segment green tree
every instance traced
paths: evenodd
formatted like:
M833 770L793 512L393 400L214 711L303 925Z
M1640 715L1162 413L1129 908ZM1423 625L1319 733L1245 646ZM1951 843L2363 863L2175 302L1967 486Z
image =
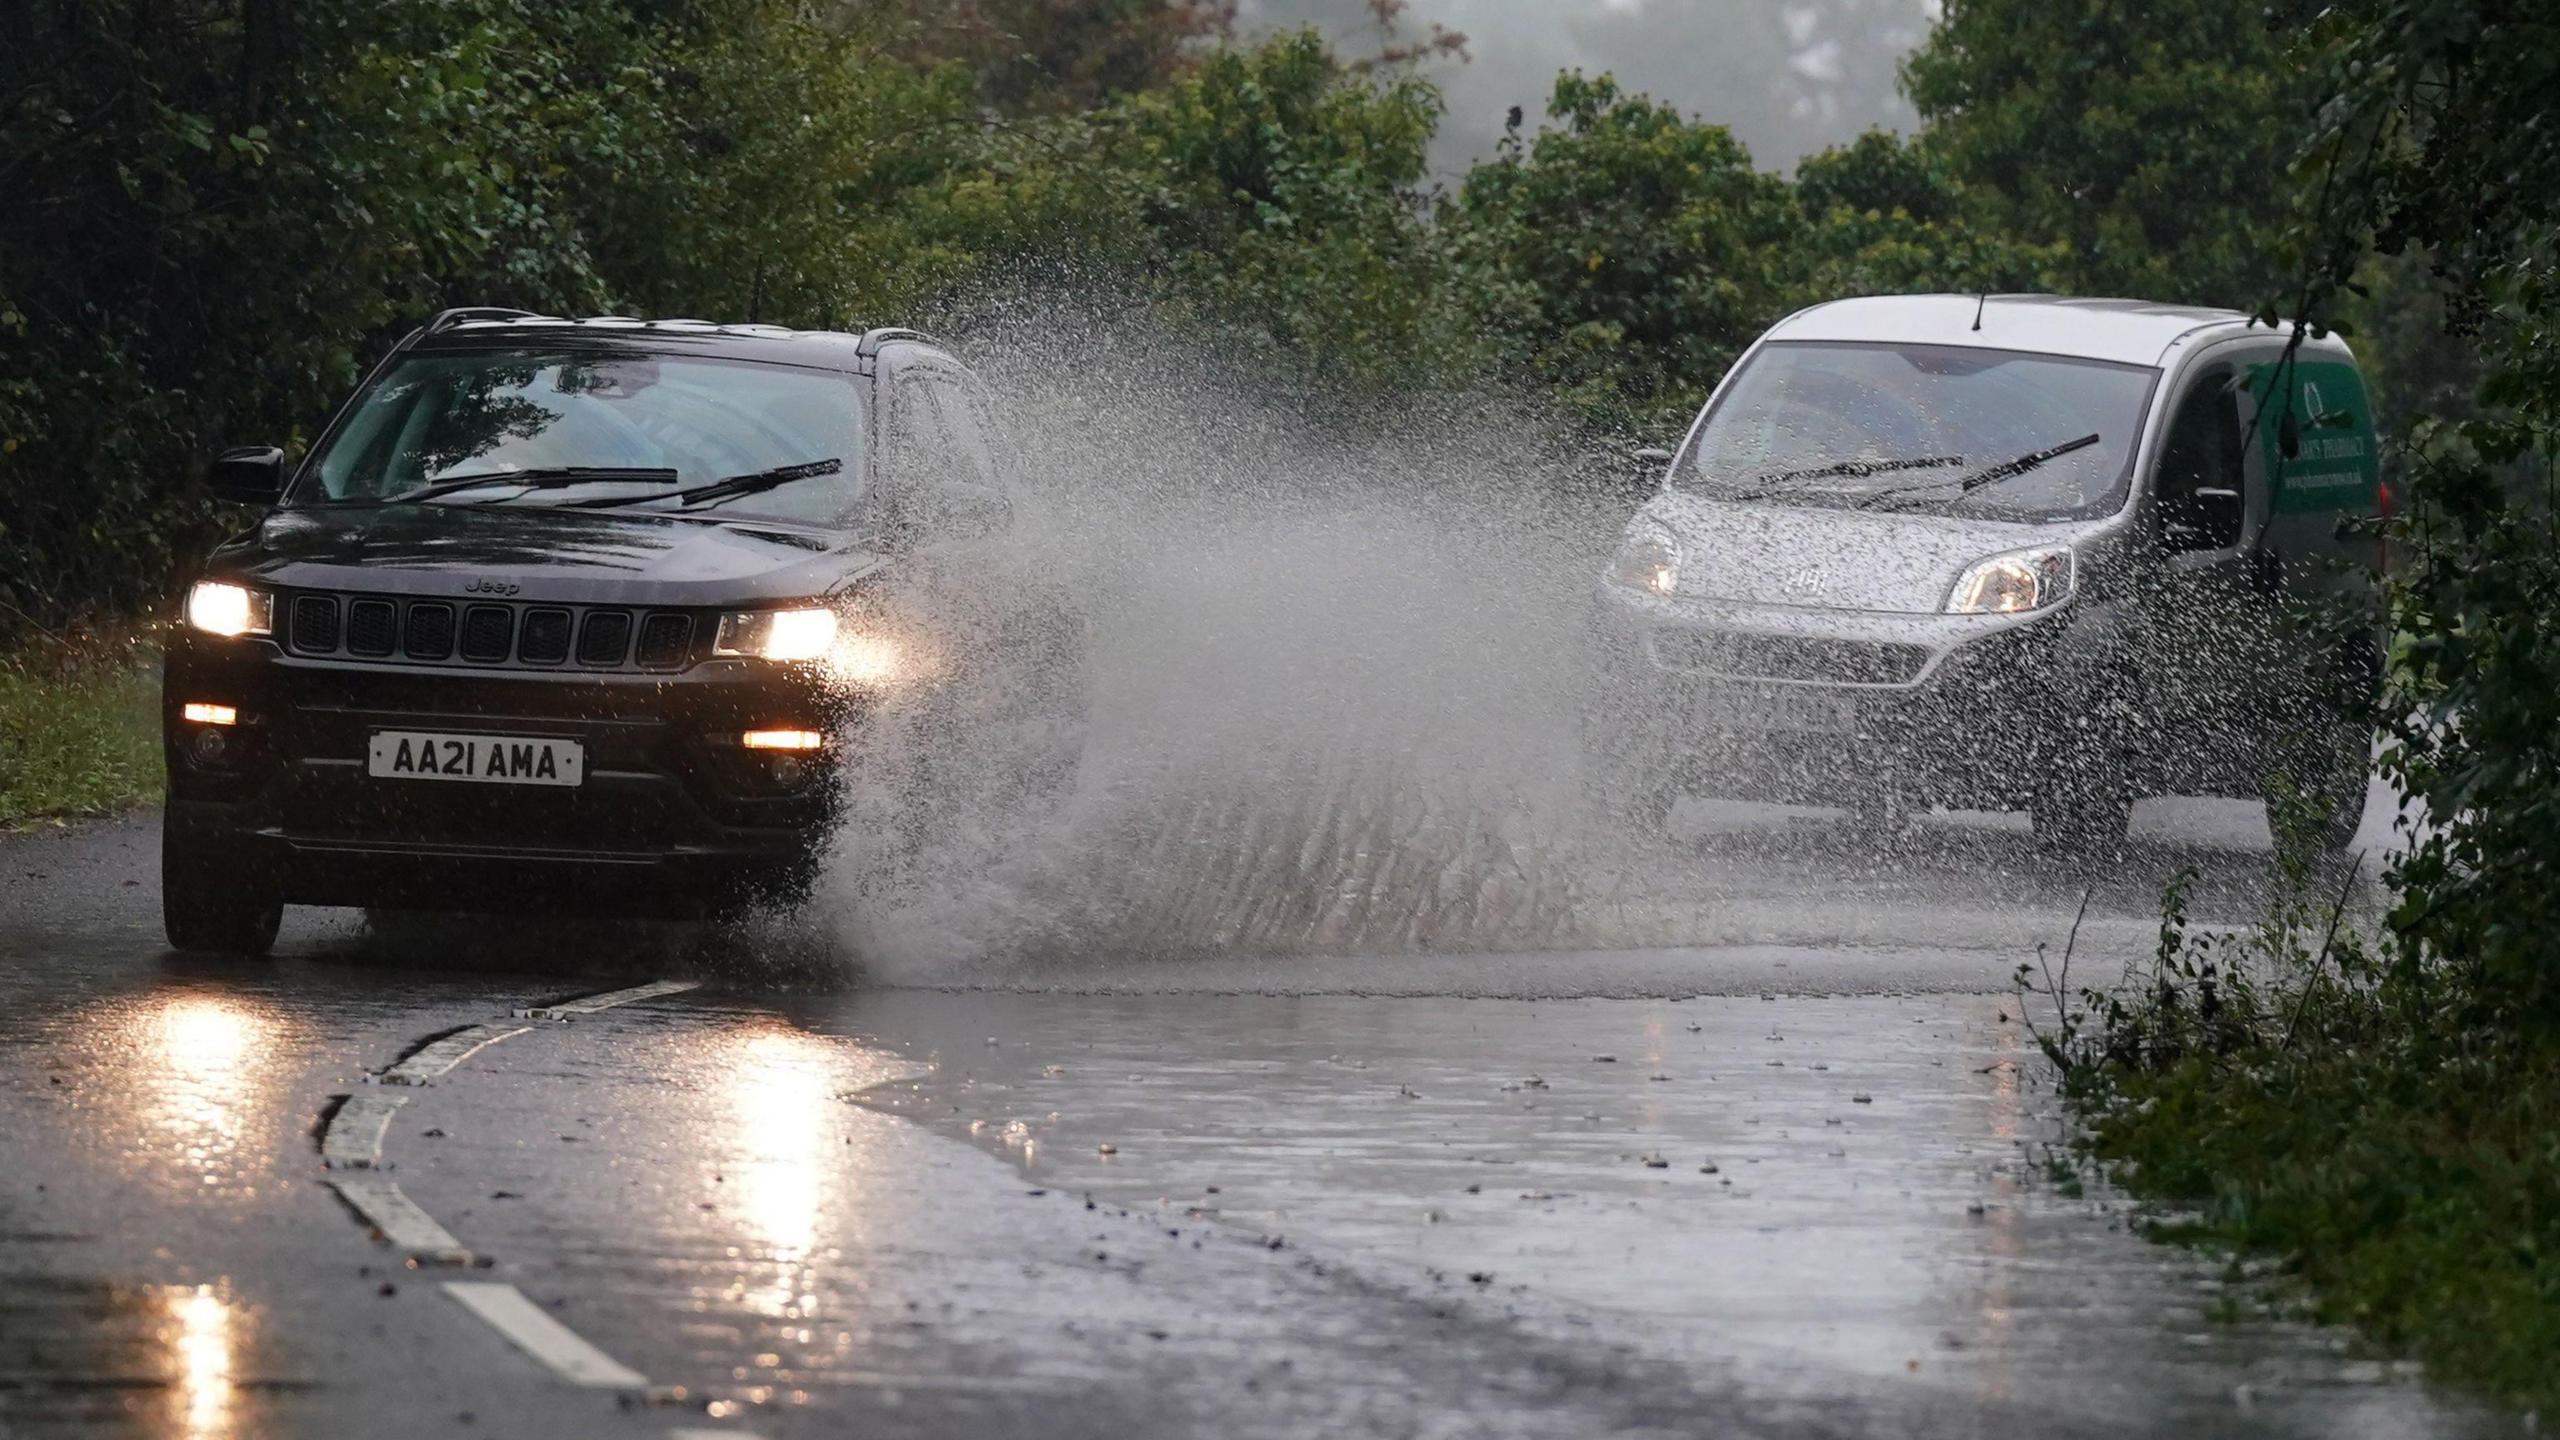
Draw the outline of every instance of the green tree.
M2406 650L2384 713L2406 718L2389 766L2437 821L2399 868L2404 964L2443 967L2460 982L2465 1019L2498 1031L2518 1026L2547 1043L2560 1026L2560 750L2560 492L2552 463L2560 454L2560 290L2550 263L2560 252L2560 137L2549 123L2549 96L2560 81L2560 12L2518 0L2363 0L2333 12L2322 34L2321 126L2304 169L2319 178L2320 205L2298 232L2303 312L2316 320L2351 309L2372 248L2390 256L2403 275L2422 256L2440 280L2441 313L2477 353L2485 375L2473 419L2417 426L2404 485L2393 615ZM2470 1045L2480 1032L2463 1026L2442 1038Z
M1872 130L1850 144L1807 157L1798 167L1795 192L1808 223L1794 288L1808 302L1845 295L1945 291L2035 291L2055 288L2067 257L2063 242L2023 243L1996 227L1976 222L1977 207L1934 147Z
M1558 79L1547 113L1557 124L1524 138L1515 129L1495 158L1471 171L1447 217L1462 255L1478 271L1483 325L1509 350L1521 372L1556 387L1564 401L1598 427L1618 434L1667 437L1683 426L1734 356L1787 303L1787 251L1803 234L1803 216L1782 180L1755 169L1746 150L1723 127L1689 120L1669 106L1622 93L1612 78L1568 74Z
M2289 171L2312 112L2299 26L2255 7L2210 0L2151 0L2147 3L2054 4L2041 0L1948 0L1938 22L1904 67L1905 85L1926 126L1926 144L1963 186L1980 228L2031 244L2060 246L2055 279L2067 291L2256 309L2294 273L2274 243L2293 212L2297 187Z

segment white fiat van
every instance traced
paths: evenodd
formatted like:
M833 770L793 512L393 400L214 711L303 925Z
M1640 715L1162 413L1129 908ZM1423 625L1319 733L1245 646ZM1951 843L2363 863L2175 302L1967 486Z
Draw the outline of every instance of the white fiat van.
M1633 518L1597 593L1602 682L1591 728L1596 788L1629 824L1658 825L1684 790L1892 812L1929 805L2027 810L2041 840L2081 851L2121 839L2135 798L2155 794L2261 795L2280 772L2318 799L2332 845L2346 844L2360 818L2372 732L2364 708L2381 666L2375 526L2351 524L2384 506L2372 414L2354 357L2336 337L2297 337L2235 312L2047 296L1926 295L1848 299L1791 315L1753 344L1718 387L1671 461L1661 490Z

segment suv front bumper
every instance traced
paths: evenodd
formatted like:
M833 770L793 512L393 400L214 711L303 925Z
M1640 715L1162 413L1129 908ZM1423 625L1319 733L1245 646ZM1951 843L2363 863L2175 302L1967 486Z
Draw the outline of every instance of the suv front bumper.
M218 640L185 632L173 638L164 666L164 737L169 776L168 841L288 903L519 912L694 915L754 894L785 892L805 879L835 823L839 753L855 715L810 672L753 661L706 661L667 675L476 670L290 656L262 639ZM575 740L585 751L584 777L576 787L422 781L369 775L370 736L384 730ZM737 742L745 730L815 729L830 739L816 754L747 752ZM236 723L215 728L184 719L187 703L219 704L236 712Z

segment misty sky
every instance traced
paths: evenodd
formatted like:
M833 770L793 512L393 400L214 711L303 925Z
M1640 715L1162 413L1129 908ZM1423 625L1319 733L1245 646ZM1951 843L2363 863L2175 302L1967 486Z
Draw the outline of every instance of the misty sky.
M1732 128L1764 169L1789 169L1797 158L1878 126L1908 132L1916 121L1895 86L1895 64L1924 34L1935 0L1411 0L1406 32L1416 34L1433 20L1468 35L1471 62L1433 65L1428 72L1443 88L1450 106L1434 156L1435 168L1452 175L1493 148L1509 107L1519 104L1533 121L1542 113L1556 72L1566 68L1613 72L1621 82ZM1242 0L1241 17L1247 29L1315 23L1353 53L1378 48L1365 0Z

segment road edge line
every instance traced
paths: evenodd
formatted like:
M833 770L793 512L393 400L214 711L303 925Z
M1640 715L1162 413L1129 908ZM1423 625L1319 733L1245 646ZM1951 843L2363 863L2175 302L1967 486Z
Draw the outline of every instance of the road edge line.
M560 1378L583 1388L646 1392L647 1377L617 1361L538 1306L509 1282L443 1282L444 1292Z
M701 982L689 980L660 980L641 985L579 998L544 1006L523 1007L509 1011L511 1019L538 1020L579 1016L642 1000L685 992L699 988Z
M477 1257L404 1193L395 1181L377 1171L328 1176L324 1181L391 1245L424 1264L471 1265Z
M467 1027L435 1041L380 1073L376 1078L378 1083L398 1085L419 1085L448 1073L479 1050L527 1031L531 1026L520 1024L489 1023Z
M323 1166L331 1170L379 1168L381 1161L381 1146L389 1123L408 1097L374 1092L361 1092L338 1097L340 1103L325 1123L319 1140Z

